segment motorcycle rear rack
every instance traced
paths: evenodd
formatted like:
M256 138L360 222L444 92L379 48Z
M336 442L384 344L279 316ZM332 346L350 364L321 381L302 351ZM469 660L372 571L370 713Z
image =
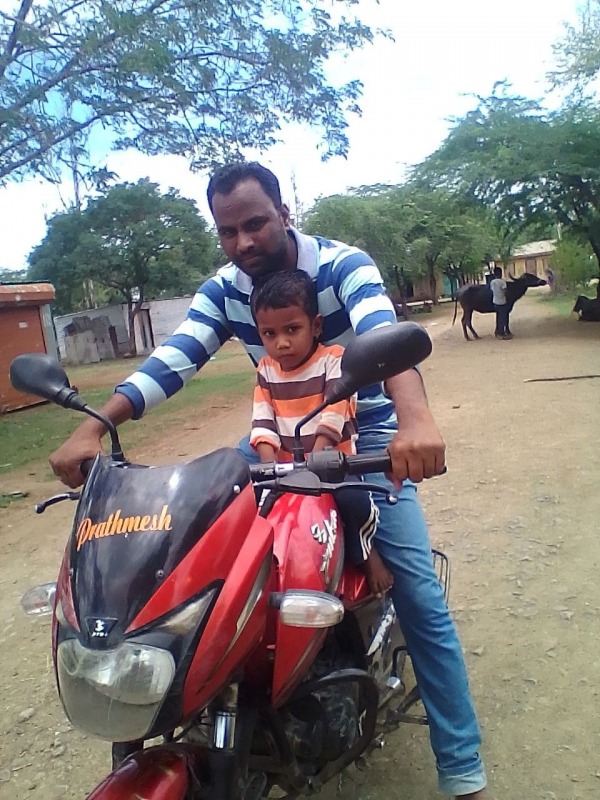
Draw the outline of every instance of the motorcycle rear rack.
M442 552L436 549L432 549L433 562L435 571L439 582L443 590L445 599L448 604L450 589L450 563L446 555Z

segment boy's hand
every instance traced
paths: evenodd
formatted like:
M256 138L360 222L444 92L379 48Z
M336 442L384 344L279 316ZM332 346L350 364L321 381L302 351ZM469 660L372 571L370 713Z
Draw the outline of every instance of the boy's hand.
M277 452L276 448L272 445L266 442L261 442L255 446L261 463L270 463L276 461L276 456Z

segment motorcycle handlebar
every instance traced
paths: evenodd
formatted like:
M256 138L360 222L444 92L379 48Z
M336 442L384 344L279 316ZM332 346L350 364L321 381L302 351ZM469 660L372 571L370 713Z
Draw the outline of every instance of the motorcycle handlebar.
M347 476L378 472L386 473L391 471L391 459L387 451L370 454L345 455L337 450L325 450L309 454L307 458L306 467L323 481L330 482L342 482ZM284 476L294 471L298 466L290 462L284 463L266 463L249 465L254 482L260 482Z
M376 453L351 455L346 457L347 471L347 475L355 475L378 472L385 473L390 473L392 470L392 465L391 458L387 450Z
M340 483L349 476L373 473L391 473L392 469L391 457L387 450L368 454L345 455L336 450L325 450L309 454L306 463L306 468L324 482ZM266 463L250 465L252 479L256 482L261 482L283 477L298 469L298 465L291 462L284 463ZM446 474L446 466L439 474Z

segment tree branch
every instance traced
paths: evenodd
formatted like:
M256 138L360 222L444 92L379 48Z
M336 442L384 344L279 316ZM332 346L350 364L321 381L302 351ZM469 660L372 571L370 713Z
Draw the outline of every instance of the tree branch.
M9 36L0 61L0 81L4 76L6 69L12 58L18 39L20 28L24 22L33 4L33 0L22 0L13 28Z
M109 111L96 114L84 122L73 125L68 129L59 135L54 137L36 150L4 168L0 168L0 180L12 172L22 167L43 155L64 141L72 137L77 133L88 128L90 125L116 113L127 111L130 107L124 104L123 106L111 108Z

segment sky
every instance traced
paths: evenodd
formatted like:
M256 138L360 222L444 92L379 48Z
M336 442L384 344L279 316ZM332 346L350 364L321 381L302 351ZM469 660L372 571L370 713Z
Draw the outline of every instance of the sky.
M358 13L369 25L391 29L395 41L381 39L336 64L332 77L363 80L362 117L350 117L348 159L338 158L322 163L317 151L318 133L295 126L285 129L285 141L257 158L280 178L284 200L294 209L293 179L302 208L307 211L317 198L345 192L350 187L368 184L403 182L407 166L420 162L440 145L449 131L451 117L459 117L475 105L473 95L489 96L496 81L508 80L516 91L530 98L544 98L547 88L544 76L552 65L552 44L561 36L564 22L575 22L578 0L420 0L411 3L405 0L360 0ZM29 252L45 237L47 216L62 208L61 196L68 201L73 197L70 184L54 187L36 178L0 188L1 269L25 269ZM207 174L191 172L183 156L146 156L134 151L110 153L105 164L123 182L148 177L166 190L174 186L184 196L195 200L202 215L211 220L205 198Z

